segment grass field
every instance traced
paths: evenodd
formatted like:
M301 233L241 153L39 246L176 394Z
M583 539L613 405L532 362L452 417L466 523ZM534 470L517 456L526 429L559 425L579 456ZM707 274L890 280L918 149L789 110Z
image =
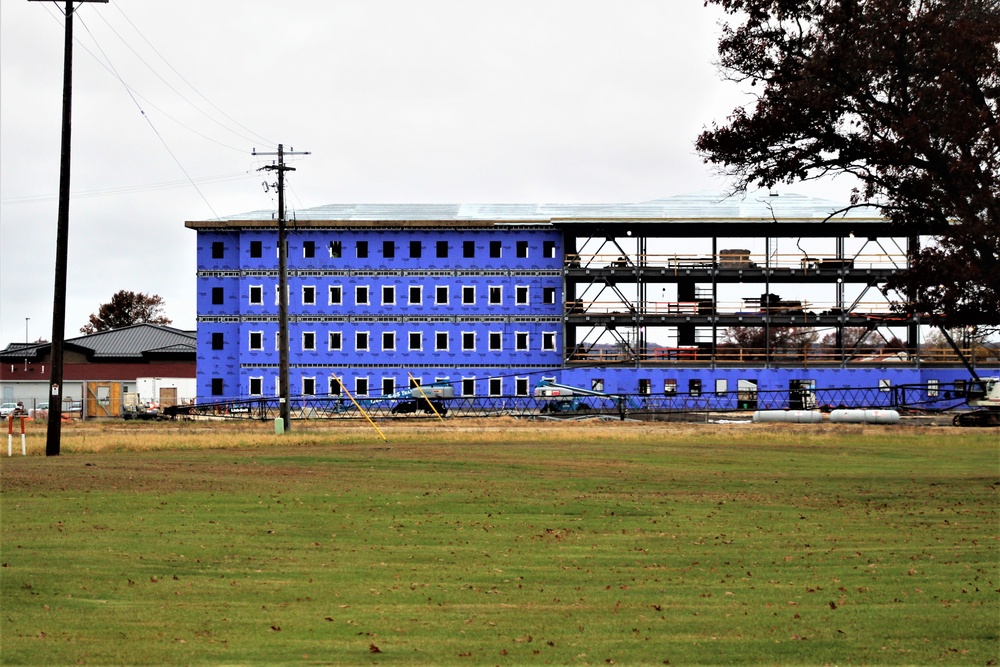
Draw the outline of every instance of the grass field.
M43 433L29 433L30 455L1 461L0 660L3 664L500 664L810 664L997 664L1000 627L1000 547L999 543L1000 443L997 430L856 426L533 423L496 420L388 423L385 444L363 425L295 424L294 432L276 437L268 424L75 424L63 430L63 456L45 458Z

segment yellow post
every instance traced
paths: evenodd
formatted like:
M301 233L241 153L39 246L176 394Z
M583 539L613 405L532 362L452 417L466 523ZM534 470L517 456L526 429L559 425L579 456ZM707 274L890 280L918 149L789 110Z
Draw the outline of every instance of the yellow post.
M342 391L346 394L351 401L358 409L382 439L387 442L387 438L370 417L368 413L364 410L347 389L342 380L343 379L334 375L333 376L338 382Z
M435 407L433 403L427 396L422 387L418 384L416 384L415 378L408 371L408 376L413 384L415 384L416 388L438 418L443 422L444 420L442 416L438 412Z

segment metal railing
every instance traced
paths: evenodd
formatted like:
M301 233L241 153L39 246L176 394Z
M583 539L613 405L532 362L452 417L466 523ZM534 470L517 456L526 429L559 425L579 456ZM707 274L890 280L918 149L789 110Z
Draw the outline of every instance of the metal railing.
M738 347L719 342L713 354L710 344L699 346L655 347L645 352L633 352L617 349L596 348L587 350L585 344L565 352L569 365L606 365L639 363L645 365L676 364L756 364L768 361L775 364L814 365L863 364L890 365L900 364L949 365L962 364L961 360L950 347L922 347L916 352L889 347L876 347L864 346L857 349L846 348L843 355L836 348L814 345L793 348L781 347L771 349ZM991 367L1000 365L1000 349L979 347L962 349L963 356L981 366Z
M444 419L508 416L532 419L557 418L647 419L654 420L684 419L699 414L703 420L708 413L746 413L756 410L861 408L895 409L916 412L941 412L965 406L964 387L945 384L935 385L905 385L871 388L837 388L749 391L744 389L722 392L684 392L633 394L615 394L557 399L528 396L472 396L441 399L435 407ZM434 410L407 400L389 400L378 397L357 397L357 406L345 396L299 396L290 398L292 420L338 420L365 419L361 409L374 420L407 419L439 419ZM279 399L257 397L216 403L205 403L189 406L178 416L184 417L272 421L279 416Z
M643 268L661 268L681 270L690 269L761 269L768 268L782 270L827 271L879 269L884 270L901 269L907 266L906 253L866 253L842 257L830 254L805 254L801 253L772 254L769 261L763 253L727 253L723 251L716 256L701 254L664 254L648 253L640 257L618 253L580 254L568 254L565 261L566 268L601 269L635 269L638 265Z

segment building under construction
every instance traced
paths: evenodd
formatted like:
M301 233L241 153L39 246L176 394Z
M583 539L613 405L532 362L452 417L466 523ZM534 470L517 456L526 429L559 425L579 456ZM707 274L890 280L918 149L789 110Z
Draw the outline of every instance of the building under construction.
M907 251L919 239L900 237L886 220L865 209L846 210L832 202L793 195L764 194L739 200L715 194L681 196L635 204L589 205L332 205L296 211L288 222L289 394L304 397L339 396L346 389L356 397L385 397L413 384L449 383L462 398L529 396L542 378L594 391L653 399L725 397L735 406L754 409L765 395L768 407L801 407L824 388L871 389L889 394L899 386L921 387L932 399L971 377L951 348L921 345L930 315L902 316L906 295L883 290L886 281L907 267ZM260 211L214 220L186 222L198 235L198 400L209 403L279 395L278 223L274 211ZM996 358L975 359L975 363L996 366Z

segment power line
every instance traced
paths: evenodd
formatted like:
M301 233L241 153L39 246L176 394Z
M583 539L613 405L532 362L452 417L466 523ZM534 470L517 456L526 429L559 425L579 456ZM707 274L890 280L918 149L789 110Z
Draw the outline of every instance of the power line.
M102 67L118 80L122 84L132 97L141 99L145 104L159 112L166 118L172 121L186 130L206 140L233 151L241 153L245 153L245 148L232 146L212 138L198 131L175 118L126 83L123 79L98 57L84 44L78 39L74 37L74 41L92 58ZM53 18L58 21L58 18L53 15ZM140 112L144 113L141 108L140 106Z
M114 67L110 60L81 18L81 23L94 40L97 47L107 61L111 71L127 90L130 97L133 101L146 121L165 149L197 192L216 219L220 218L205 196L163 138L144 111Z
M234 124L249 133L252 137L237 132L210 115L191 101L175 88L148 63L122 36L107 20L103 15L99 15L105 23L126 47L158 78L170 89L201 114L224 129L243 139L252 143L260 139L271 146L275 144L239 123L212 102L197 89L175 68L170 63L149 41L116 4L115 6L118 10L135 31L167 66L192 90L213 108Z

